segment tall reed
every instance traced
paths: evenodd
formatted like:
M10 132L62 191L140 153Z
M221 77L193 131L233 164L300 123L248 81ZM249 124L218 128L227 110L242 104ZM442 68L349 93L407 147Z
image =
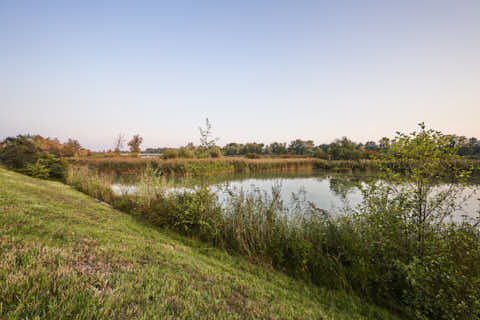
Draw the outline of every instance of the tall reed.
M102 173L100 174L96 171L84 166L69 166L67 170L66 178L66 183L83 192L95 198L109 203L113 202L116 196L111 188L111 185L113 180L111 174Z

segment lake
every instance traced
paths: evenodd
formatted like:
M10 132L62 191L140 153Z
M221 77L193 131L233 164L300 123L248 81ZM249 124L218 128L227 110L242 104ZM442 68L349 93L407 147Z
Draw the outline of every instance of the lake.
M269 192L276 186L280 187L282 200L288 205L292 200L292 195L301 193L305 200L309 201L317 207L334 214L343 212L346 207L353 207L361 203L362 197L359 186L376 179L374 176L363 173L336 173L321 171L313 171L309 172L292 172L249 174L241 174L219 175L202 181L210 185L219 195L220 200L227 196L224 188L250 190L257 189ZM467 201L463 210L456 213L456 216L466 215L474 217L480 209L480 178L472 181L473 185L465 191L465 195L473 194ZM120 181L112 186L116 193L126 192L134 193L136 189L132 182ZM179 178L170 181L173 189L177 186L182 186L186 184L193 185L198 184L198 180Z

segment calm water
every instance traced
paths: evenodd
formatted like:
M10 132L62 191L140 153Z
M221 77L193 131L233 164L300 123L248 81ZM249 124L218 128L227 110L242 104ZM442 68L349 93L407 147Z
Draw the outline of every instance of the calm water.
M211 185L219 194L221 200L225 195L224 190L227 185L231 189L253 190L257 188L261 190L269 192L275 186L280 186L282 198L286 204L291 202L293 193L298 194L301 190L306 200L312 202L316 207L321 208L333 213L338 213L343 211L346 206L354 207L361 202L362 198L359 186L375 178L369 175L348 173L349 174L332 173L328 173L321 171L316 172L300 173L296 172L286 173L267 173L251 175L223 175L208 179L206 182ZM457 213L458 216L464 215L475 216L480 209L480 181L474 181L474 185L470 188L466 190L466 194L475 193L467 201L463 211ZM119 184L114 185L115 192L134 192L136 188L129 184ZM177 179L171 182L175 185L181 185L185 183L184 179ZM193 184L199 183L193 180Z

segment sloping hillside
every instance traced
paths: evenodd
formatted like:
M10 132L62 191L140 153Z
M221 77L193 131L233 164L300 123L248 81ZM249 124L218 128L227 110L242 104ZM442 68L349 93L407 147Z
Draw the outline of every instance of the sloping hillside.
M35 179L0 168L0 318L91 319L254 319L390 319L391 315L380 309L364 304L357 299L340 292L329 291L294 280L266 267L252 264L240 257L233 257L199 243L153 227L133 217L115 210L61 183Z

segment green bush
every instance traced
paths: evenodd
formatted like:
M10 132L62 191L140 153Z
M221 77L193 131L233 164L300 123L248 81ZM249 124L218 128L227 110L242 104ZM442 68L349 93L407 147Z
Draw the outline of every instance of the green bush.
M51 154L42 151L35 143L32 137L18 135L20 136L7 138L1 143L0 154L0 161L9 168L22 172L33 177L46 179L51 178L60 180L64 180L66 169L69 166L67 162L58 158Z
M425 254L422 258L415 257L412 261L404 266L411 289L406 292L406 297L411 314L418 319L480 319L480 242L478 236L478 230L451 229L431 240Z
M36 145L33 140L31 136L18 135L17 137L7 137L4 141L0 143L0 161L9 168L17 170L25 169L29 164L34 164L39 159L42 154L41 150Z
M45 163L45 161L41 161L44 159L38 159L35 163L31 163L26 165L26 166L22 171L28 175L37 178L45 179L49 178L50 174L50 170L49 169Z
M156 225L166 226L188 236L193 236L202 240L213 243L220 243L221 228L223 221L222 210L217 200L217 196L207 186L202 186L192 191L186 190L165 196L152 201L151 206L151 213L147 215Z
M175 159L179 157L179 152L177 150L173 149L168 149L170 150L165 150L163 154L162 153L162 158L165 159Z
M210 148L208 152L210 157L213 158L219 158L223 156L222 152L220 148L215 146L215 147Z
M179 158L183 158L190 159L195 157L195 154L190 150L184 147L181 147L178 152L178 156Z
M49 170L49 174L51 178L60 180L64 180L66 176L66 172L69 165L67 161L63 159L58 159L54 158L53 160L49 162L49 167L48 165Z

